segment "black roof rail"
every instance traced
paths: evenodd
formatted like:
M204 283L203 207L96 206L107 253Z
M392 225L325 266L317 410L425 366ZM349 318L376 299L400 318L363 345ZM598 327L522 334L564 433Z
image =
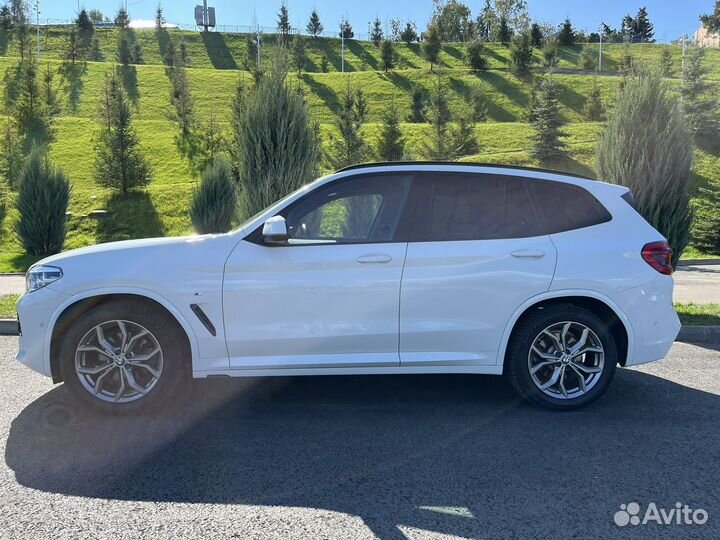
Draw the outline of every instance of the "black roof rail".
M511 170L523 170L533 172L547 173L572 177L590 180L598 180L595 178L568 172L541 168L522 166L474 162L431 161L397 161L395 162L376 162L361 164L357 164L345 167L336 171L337 173L367 168L380 167L404 166L419 165L417 166L427 165L460 166L483 167L506 169Z

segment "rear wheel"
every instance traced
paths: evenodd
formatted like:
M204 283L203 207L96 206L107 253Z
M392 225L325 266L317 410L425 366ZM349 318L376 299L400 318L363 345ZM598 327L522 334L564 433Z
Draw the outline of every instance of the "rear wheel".
M521 395L535 404L554 409L572 409L585 406L601 396L607 388L615 373L618 356L615 341L607 325L592 312L572 305L555 305L539 309L523 320L514 334L508 350L507 367L512 384Z
M142 302L122 300L99 306L82 315L71 327L62 344L60 365L63 380L73 396L85 405L111 413L129 413L158 406L175 394L189 377L187 353L184 346L185 337L175 321L165 313Z

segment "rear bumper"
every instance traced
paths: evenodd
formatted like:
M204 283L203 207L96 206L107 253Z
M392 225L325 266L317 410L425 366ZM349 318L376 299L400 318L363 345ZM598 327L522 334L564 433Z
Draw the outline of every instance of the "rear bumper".
M626 365L630 366L642 364L662 359L665 357L680 332L681 324L672 304L673 290L673 279L669 276L659 275L656 279L645 285L627 290L617 294L615 300L628 318L633 335Z

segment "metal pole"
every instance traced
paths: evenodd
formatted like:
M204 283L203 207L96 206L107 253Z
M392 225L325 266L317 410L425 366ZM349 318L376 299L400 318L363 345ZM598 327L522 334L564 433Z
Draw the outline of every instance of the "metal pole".
M345 43L345 33L344 18L341 23L341 72L344 73L344 69L345 61L344 63Z
M683 81L684 79L685 67L685 58L687 46L686 45L686 34L683 34L682 39L682 57L681 70L682 72L681 77Z
M260 69L261 63L261 39L260 37L261 33L259 29L258 30L256 39L257 47L257 68Z
M602 52L603 36L604 30L603 26L603 22L601 21L599 36L600 35L599 57L599 64L598 71L602 73Z
M208 32L209 16L208 11L207 0L203 0L203 24L205 32Z
M39 60L41 55L40 48L40 36L39 17L40 11L39 4L39 0L36 0L36 19L37 41L37 56Z

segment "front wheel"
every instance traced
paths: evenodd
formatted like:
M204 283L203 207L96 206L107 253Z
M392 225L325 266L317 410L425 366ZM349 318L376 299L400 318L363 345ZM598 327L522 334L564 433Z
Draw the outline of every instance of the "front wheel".
M615 372L618 357L616 343L607 325L592 312L572 305L555 305L538 309L523 321L514 333L508 351L506 361L510 379L516 390L526 399L536 404L553 409L573 409L585 406L601 396L610 384Z
M71 394L83 404L104 412L121 414L148 410L164 402L177 392L187 377L187 354L182 345L185 340L177 324L170 316L141 302L121 300L99 306L85 313L70 328L62 343L60 365L62 377Z

